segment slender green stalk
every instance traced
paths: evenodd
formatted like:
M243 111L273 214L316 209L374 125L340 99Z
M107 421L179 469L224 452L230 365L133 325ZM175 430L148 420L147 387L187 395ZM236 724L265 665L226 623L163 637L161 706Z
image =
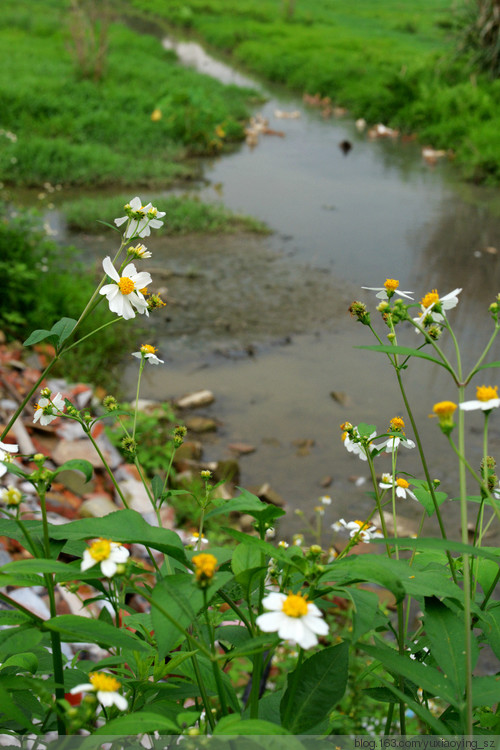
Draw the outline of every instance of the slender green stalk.
M398 648L400 656L405 656L405 628L403 606L403 602L398 602L397 606L398 626ZM400 698L399 705L400 729L400 735L406 735L406 718L405 714L406 704L404 700ZM400 674L398 677L398 686L400 691L404 694L404 676Z
M472 726L472 663L471 640L471 601L470 558L469 554L463 554L463 561L464 618L464 640L466 683L465 696L466 700L465 713L465 734L472 735L473 731ZM468 544L467 490L466 485L466 468L464 462L460 460L459 467L460 501L461 540L464 544ZM458 454L465 457L465 415L463 410L459 408L458 423L459 438L458 445ZM459 403L463 403L465 390L462 385L459 389Z
M449 435L448 437L449 443L455 453L459 459L461 464L465 467L476 481L483 491L497 519L500 520L500 511L497 505L496 500L492 495L487 486L482 485L482 481L480 476L475 471L467 460L464 455L463 456ZM489 523L483 532L486 533Z
M210 645L213 657L212 662L212 667L220 702L222 713L224 716L228 714L228 709L226 697L219 666L217 662L217 656L215 646L215 636L213 626L211 622L209 614L206 589L203 589L204 607L205 620L209 635L210 641Z
M393 535L396 540L398 536L397 527L396 500L396 472L397 452L397 448L393 448L391 453L392 469L392 478L393 478L391 491L392 501L393 527ZM395 544L395 556L398 561L399 559L399 550L397 542Z
M388 540L389 538L386 524L381 505L379 490L374 467L373 460L370 454L369 447L367 447L366 454L372 482L375 492L375 496L377 508L379 514L380 522L385 541L387 554L389 558L392 556L390 546Z
M212 730L212 732L215 727L215 723L210 704L207 692L206 691L201 672L197 661L196 654L194 654L190 657L192 662L196 680L200 691L205 710L206 716Z
M141 378L145 363L145 358L143 354L141 354L140 368L139 371L137 383L136 396L132 434L132 438L135 439L136 428L138 409L139 397Z
M120 317L116 317L95 329L64 349L65 354L71 350L76 347L82 342L87 339L91 337L100 331L116 323L121 322L122 318Z
M12 416L7 425L0 436L0 440L4 439L22 412L25 407L48 374L59 359L59 355L56 355L50 363L49 363L23 400Z
M384 736L385 736L389 735L393 717L395 702L390 702L389 705L386 721L384 729Z
M500 326L497 321L495 324L495 328L482 354L476 363L474 367L467 376L464 381L464 385L468 384L473 376L477 371L479 367L484 360L500 330Z
M54 679L56 684L55 691L56 701L64 700L65 695L63 665L60 634L54 631L51 631L52 660L54 672ZM48 561L51 557L50 552L50 539L48 525L46 506L46 486L39 486L38 491L41 509L45 556ZM52 574L46 573L44 577L49 599L49 606L51 618L55 618L57 614L55 598L55 592L54 579ZM57 712L57 724L58 734L66 735L66 728L62 716Z

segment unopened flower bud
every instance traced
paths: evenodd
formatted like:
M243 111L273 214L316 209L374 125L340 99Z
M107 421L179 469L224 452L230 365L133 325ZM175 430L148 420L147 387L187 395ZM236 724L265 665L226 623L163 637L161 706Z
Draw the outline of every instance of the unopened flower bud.
M320 545L318 545L314 544L313 546L312 544L309 550L310 554L316 557L322 554L322 549Z
M44 387L41 391L41 396L45 398L50 398L52 392L50 388L46 387Z
M448 401L443 401L435 404L433 408L434 416L438 417L442 432L446 435L450 435L454 427L454 421L453 416L457 406L454 402Z
M370 314L367 310L366 305L363 303L358 301L354 301L348 309L352 317L356 318L360 322L365 325L370 325Z
M200 473L201 477L204 479L210 479L212 475L212 472L208 470L202 470Z
M39 465L43 465L46 459L45 455L41 453L36 453L33 457L33 461Z
M132 456L135 456L137 452L137 443L135 439L130 436L126 436L122 438L121 443L122 448Z
M109 411L113 411L118 409L118 403L115 397L111 395L107 395L103 400L103 406Z

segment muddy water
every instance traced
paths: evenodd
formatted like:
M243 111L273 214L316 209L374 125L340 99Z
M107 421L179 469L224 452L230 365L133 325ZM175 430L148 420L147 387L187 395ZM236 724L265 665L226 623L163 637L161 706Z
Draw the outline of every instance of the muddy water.
M326 120L294 98L273 90L260 111L283 136L262 136L254 150L244 144L237 152L207 161L200 196L265 220L275 233L267 239L246 236L152 241L157 277L168 289L169 307L153 321L154 339L167 363L164 368L149 368L145 374L143 396L163 399L201 388L211 388L217 401L203 412L222 421L218 432L205 443L207 459L230 455L228 445L239 440L256 446L256 452L241 459L241 484L248 486L269 482L293 508L302 508L310 517L320 495L328 492L334 500L323 519L326 527L340 516L362 518L370 509L366 464L343 451L338 425L345 420L373 422L382 433L392 415L407 416L385 356L354 348L373 343L368 330L351 320L346 310L352 298L364 299L375 307L373 294L359 290L361 286L381 286L387 276L400 279L402 289L415 290L417 299L433 287L444 293L463 286L460 306L449 316L464 343L466 364L478 355L491 329L486 307L499 291L500 223L494 211L497 192L456 187L449 165L441 164L433 169L424 164L415 143L367 140L348 119ZM457 397L445 372L418 361L405 376L430 461L431 472L453 496L456 492L456 464L443 437L428 416L434 401ZM197 44L176 45L166 40L165 46L175 46L182 61L224 81L262 88L260 84L206 55ZM470 414L468 441L473 465L479 460L481 417ZM415 451L402 451L399 469L421 476ZM415 524L420 513L417 505L407 501L401 512ZM500 448L498 419L491 419L492 453ZM300 110L301 118L293 120L275 118L275 110ZM133 395L136 365L125 367L125 384ZM283 534L299 530L301 522L290 513ZM447 509L447 521L457 533L458 515L452 505ZM379 458L378 471L390 471L390 457ZM354 146L345 157L338 144L347 138ZM414 344L417 336L409 330L401 343ZM492 358L500 359L498 345Z

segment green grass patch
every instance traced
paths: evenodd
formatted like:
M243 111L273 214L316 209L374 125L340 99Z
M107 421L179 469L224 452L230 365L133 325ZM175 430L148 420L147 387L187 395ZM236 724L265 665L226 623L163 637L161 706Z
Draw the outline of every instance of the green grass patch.
M499 82L475 70L470 56L458 52L460 20L464 4L463 0L421 0L417 5L411 0L358 0L348 3L342 0L296 0L294 13L287 18L286 3L277 0L197 0L184 0L181 5L155 0L129 0L130 4L144 12L163 19L197 36L222 53L229 54L242 65L270 81L282 84L299 93L320 94L349 109L353 117L363 117L369 122L383 122L407 133L417 132L421 141L437 148L453 149L462 176L475 181L500 182L500 145L497 133L500 116Z
M6 335L8 340L17 339L23 342L34 329L49 328L63 316L78 319L94 291L99 280L96 275L76 259L78 252L75 247L61 248L45 234L40 220L34 213L9 211L0 203L0 276L8 280L3 289L0 304L0 328ZM115 382L110 369L123 358L123 329L128 323L111 314L102 296L101 302L82 324L78 333L82 337L114 318L117 322L84 341L61 360L61 364L53 373L62 375L70 381L84 381L107 387ZM135 321L130 346L145 333L140 321Z
M0 180L11 185L39 185L46 181L80 186L135 185L168 186L175 179L192 175L193 169L185 163L186 157L219 152L235 141L242 139L248 100L256 93L233 86L228 86L179 65L174 54L162 48L160 39L146 34L140 34L120 23L110 24L104 75L99 81L83 77L71 54L73 42L68 29L69 9L65 0L21 0L4 10L0 23L0 42L3 52L3 63L0 74Z
M220 204L203 202L195 195L148 195L143 198L166 213L163 226L157 234L180 235L196 232L213 233L244 230L268 235L269 230L266 225L251 217L235 214ZM63 203L61 209L71 230L89 233L101 233L104 226L95 219L112 223L117 216L117 208L131 200L130 194L97 199L89 197L82 197L77 200Z

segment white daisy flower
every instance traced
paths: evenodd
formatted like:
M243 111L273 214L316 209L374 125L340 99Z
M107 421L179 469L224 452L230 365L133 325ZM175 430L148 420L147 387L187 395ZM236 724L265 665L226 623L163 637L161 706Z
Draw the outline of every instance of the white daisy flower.
M331 505L332 500L331 496L327 495L323 495L325 496L320 497L320 501L323 505L327 505L327 506Z
M373 538L382 538L383 534L373 525L358 520L347 522L342 518L330 526L336 532L343 530L347 530L351 538L358 537L359 541L362 541L366 543L370 542Z
M386 490L391 489L395 486L395 492L396 496L404 499L408 496L417 501L417 499L413 491L409 489L410 486L407 480L398 477L394 480L391 474L384 473L382 476L382 480L379 484L379 488Z
M121 226L124 222L128 222L124 237L129 238L137 236L142 238L151 234L151 228L160 228L164 222L159 220L165 215L165 212L160 212L150 203L143 205L139 197L135 196L124 208L126 212L126 216L121 217L114 219L115 226Z
M18 506L22 499L22 492L18 489L12 485L8 485L8 487L0 490L0 502L1 502L8 506Z
M360 436L355 426L350 433L346 431L342 435L342 440L347 451L356 455L363 461L367 461L367 448L359 442L352 439L351 435L356 436ZM377 434L375 430L368 438L369 442L371 443Z
M262 632L277 632L279 637L293 644L297 644L305 650L318 644L318 635L328 635L328 625L322 618L322 614L318 607L307 600L307 596L303 596L300 592L296 594L269 593L262 601L264 608L270 611L260 615L256 618L256 623Z
M413 301L412 292L408 291L402 291L398 290L399 285L399 281L394 279L387 279L382 288L360 287L363 289L377 292L376 297L383 300L389 299L396 294L401 297L405 297Z
M18 451L18 444L12 444L4 443L0 441L0 462L11 463L13 458L11 454ZM0 463L0 477L7 473L8 469L3 463Z
M35 412L33 422L35 423L39 421L41 425L45 426L49 424L59 416L59 413L63 413L65 406L65 401L61 393L57 393L55 397L41 397L35 407Z
M144 244L139 244L134 247L130 246L127 251L128 255L134 257L138 259L148 259L152 257L152 253L148 250Z
M128 708L128 700L117 691L121 688L121 683L112 675L101 672L96 672L89 675L90 682L78 685L70 690L70 694L76 694L84 692L95 692L98 700L104 707L107 707L115 705L119 710L124 711Z
M498 386L490 387L492 386L477 386L476 393L476 400L467 401L459 404L459 408L466 411L475 410L479 410L488 411L494 408L498 408L500 404L500 399L498 396Z
M140 351L132 353L132 357L133 356L140 359L144 358L146 360L152 365L157 365L165 362L158 358L155 353L157 350L156 348L147 344L141 345Z
M134 307L140 314L149 315L148 306L143 293L147 285L153 282L148 272L137 272L135 265L131 263L124 267L121 278L114 267L108 255L103 261L103 267L106 274L112 279L113 283L104 285L100 290L100 294L106 296L110 310L127 320L135 317Z
M126 562L129 556L129 552L126 548L119 544L106 539L98 539L93 542L89 548L84 551L81 567L81 571L85 571L97 564L100 563L101 572L105 577L110 578L114 576L118 570L118 566Z
M462 288L458 288L440 298L436 289L424 296L420 301L421 309L421 313L418 317L413 319L417 325L422 326L426 320L432 319L433 322L439 322L445 319L444 311L454 308L458 303L458 295L462 290ZM418 334L418 329L415 329Z
M392 453L401 445L409 449L414 448L415 444L412 440L408 439L404 436L400 437L391 436L383 441L375 447L379 450L384 449L386 453Z
M200 544L200 546L206 545L210 543L209 542L206 538L204 534L202 532L201 538L201 542L200 539L199 532L193 532L189 540L189 543L192 544L196 545Z

